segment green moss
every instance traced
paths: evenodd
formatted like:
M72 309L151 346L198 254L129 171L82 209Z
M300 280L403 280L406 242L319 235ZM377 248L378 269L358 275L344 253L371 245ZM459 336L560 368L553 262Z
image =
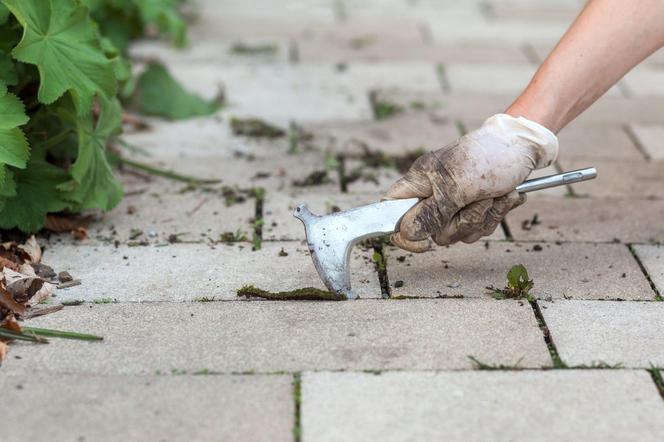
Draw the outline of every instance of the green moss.
M237 295L241 297L252 298L259 298L273 300L309 300L332 301L339 301L346 300L346 296L342 294L338 294L312 287L306 287L290 291L278 292L271 292L260 289L252 285L246 285L237 290Z
M236 135L240 135L257 138L278 138L286 135L286 132L280 128L269 124L261 120L253 118L248 118L244 119L238 118L232 118L230 122L232 131Z
M278 49L275 44L265 44L251 45L240 42L233 44L230 50L233 54L244 55L273 55L277 53Z

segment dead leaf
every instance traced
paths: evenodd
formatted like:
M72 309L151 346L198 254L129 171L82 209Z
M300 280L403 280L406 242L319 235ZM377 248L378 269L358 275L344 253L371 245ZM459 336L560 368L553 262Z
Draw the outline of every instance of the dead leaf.
M17 249L21 250L27 254L29 258L28 261L35 264L39 263L42 257L42 250L33 234L23 245L19 245Z
M0 323L0 327L17 333L20 333L22 330L20 325L16 319L14 315L10 314L1 322Z
M0 341L0 365L6 357L8 350L8 345L2 341Z
M7 289L0 287L0 307L11 311L19 315L24 315L26 310L25 306L17 302L12 295Z
M88 238L88 233L87 229L83 227L79 227L79 228L72 230L71 233L75 240L84 240Z
M35 293L30 298L27 303L30 306L35 306L47 299L51 297L57 285L44 281L40 289Z
M36 305L27 310L26 314L22 319L29 319L40 316L56 312L64 308L64 304L54 304L50 305Z
M45 223L45 227L46 229L56 233L71 232L80 228L87 229L88 226L92 219L92 216L68 215L47 215Z
M5 279L6 289L18 302L25 302L38 292L43 286L45 282L44 280L36 276L27 275L5 268L3 272Z
M18 270L18 265L14 262L2 256L0 256L0 268L8 267L9 268L16 271Z

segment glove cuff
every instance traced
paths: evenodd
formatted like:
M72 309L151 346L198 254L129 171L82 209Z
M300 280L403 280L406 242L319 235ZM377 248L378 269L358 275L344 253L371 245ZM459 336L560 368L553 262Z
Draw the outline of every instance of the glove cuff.
M485 121L483 127L501 131L506 136L513 138L518 138L527 141L534 149L535 168L538 169L546 167L550 165L556 160L559 148L559 144L557 136L551 131L540 124L523 117L516 117L506 114L496 114Z

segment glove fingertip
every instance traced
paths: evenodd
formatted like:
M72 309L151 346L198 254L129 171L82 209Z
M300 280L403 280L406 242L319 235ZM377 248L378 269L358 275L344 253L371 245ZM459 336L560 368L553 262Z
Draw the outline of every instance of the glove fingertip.
M431 244L429 240L411 241L406 239L398 232L391 235L390 240L393 245L402 249L415 253L422 253L427 251L431 249Z

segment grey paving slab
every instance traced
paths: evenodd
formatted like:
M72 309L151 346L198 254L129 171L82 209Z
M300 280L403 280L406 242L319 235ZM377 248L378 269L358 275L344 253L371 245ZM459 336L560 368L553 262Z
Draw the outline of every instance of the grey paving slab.
M75 440L118 441L134 440L149 441L180 440L211 441L291 441L294 419L291 377L286 375L276 376L124 376L21 374L3 374L0 378L4 400L0 407L3 418L3 440L9 442L26 442Z
M221 372L263 372L313 370L455 369L472 367L468 354L494 364L519 364L524 367L549 366L551 359L530 306L517 303L476 300L420 300L416 301L358 300L345 302L243 302L112 304L69 307L60 312L31 320L32 326L96 333L105 336L104 342L85 344L64 340L51 342L48 346L12 345L11 356L2 367L3 373L45 372L110 374L127 373L153 374L156 370L169 371L173 369L192 371L204 369Z
M316 272L306 246L299 242L264 242L260 251L252 251L250 242L237 243L233 245L175 244L162 247L135 247L104 245L94 246L72 245L57 245L46 250L44 260L59 271L67 270L74 277L82 281L81 285L56 291L57 300L82 300L93 302L108 300L140 302L153 301L177 301L237 299L236 291L244 285L252 285L270 291L291 290L310 286L325 289ZM351 258L353 288L360 297L380 297L381 291L371 258L372 252L357 249Z
M605 159L614 161L633 160L645 160L625 131L620 125L599 125L577 124L572 123L569 127L564 128L558 135L560 146L559 159L584 159L590 164L597 160Z
M638 97L647 96L664 96L664 69L643 65L645 66L638 66L626 75L622 81L625 83L628 89L633 95Z
M368 99L363 90L354 86L349 76L337 71L337 67L331 64L296 66L284 64L273 64L265 66L226 66L222 64L175 66L171 69L173 75L186 87L204 96L211 98L217 94L220 87L224 88L228 104L222 114L232 116L262 118L274 124L286 125L292 120L302 122L334 119L347 120L370 119L371 115Z
M460 134L453 119L436 117L435 113L421 112L413 112L412 108L420 103L410 103L403 113L381 121L366 121L350 123L341 123L329 122L307 126L306 129L313 133L320 144L331 151L353 156L362 156L367 150L378 151L391 155L404 155L409 152L420 150L434 150L453 142Z
M174 47L170 43L156 40L144 40L135 42L131 45L129 54L132 59L141 60L158 60L165 64L170 65L197 63L218 62L228 64L258 64L281 63L287 62L289 57L289 40L284 37L257 37L245 36L241 38L228 37L224 39L201 39L183 49Z
M434 42L444 42L448 44L475 43L486 43L500 41L509 44L548 44L558 41L568 27L568 23L541 22L535 27L530 21L512 22L502 22L481 20L450 21L430 20L429 24Z
M434 297L439 296L491 297L486 286L505 287L507 273L512 266L523 263L535 285L531 293L541 299L560 299L565 298L588 299L635 299L652 300L655 296L648 282L625 244L545 243L531 243L483 241L471 245L457 244L447 247L440 247L422 254L413 254L394 248L389 248L387 268L393 295Z
M629 199L559 198L545 198L530 199L527 203L508 214L507 219L513 238L518 240L561 241L611 241L618 240L624 242L664 242L664 226L660 221L664 216L664 205L657 201ZM532 220L536 215L539 223L527 230L521 227L524 221Z
M146 241L152 243L162 243L168 240L170 235L178 235L179 239L185 241L217 240L223 232L250 231L252 227L252 219L255 215L255 200L247 196L243 202L227 203L222 191L223 183L208 187L211 190L196 189L192 190L182 183L157 178L128 190L125 196L116 208L100 217L99 221L92 223L89 228L90 241ZM226 186L245 188L250 182L243 179L242 182L231 182ZM179 171L192 174L201 173L200 168L196 171L182 167ZM214 176L214 171L208 167L207 173Z
M631 127L640 144L650 158L654 160L664 160L664 125L632 125Z
M591 164L597 168L598 174L597 179L575 185L574 189L577 194L603 198L619 198L660 199L664 197L664 176L662 165L655 162L648 162L641 160L595 160L559 158L558 162L564 170L572 170L586 167ZM658 201L653 204L660 204Z
M527 64L518 65L500 64L453 64L445 65L445 74L449 82L451 90L457 93L480 94L518 94L526 87L535 71L535 68Z
M422 373L406 372L388 372L377 375L365 373L304 373L302 385L302 441L392 441L415 440L477 441L487 440L536 441L582 440L588 441L659 440L664 429L662 418L664 405L646 371L605 371L558 370L547 371L498 372L492 371Z
M634 245L633 248L640 261L643 265L648 275L656 287L661 296L664 292L664 246L660 245Z
M662 319L664 312L664 303L659 302L571 301L564 301L549 303L540 301L540 306L554 342L563 361L569 365L588 365L602 363L614 365L619 364L626 367L637 367L650 368L651 364L658 366L664 366L664 323Z

